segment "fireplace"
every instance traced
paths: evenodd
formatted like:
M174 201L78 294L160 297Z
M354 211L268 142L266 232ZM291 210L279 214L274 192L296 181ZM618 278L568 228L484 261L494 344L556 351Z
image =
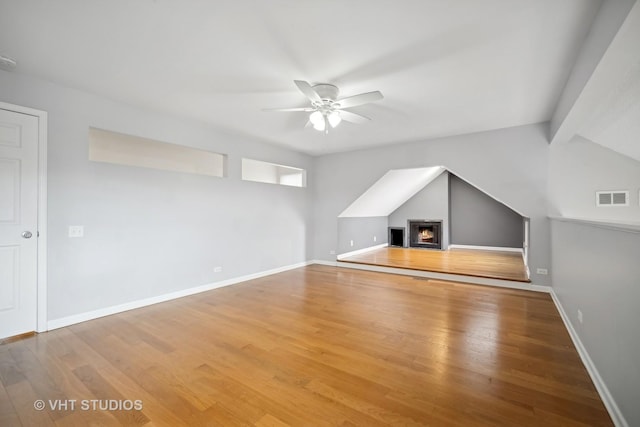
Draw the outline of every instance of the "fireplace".
M388 227L388 245L394 247L405 247L405 227Z
M408 220L409 238L409 247L421 248L440 249L442 248L442 220Z

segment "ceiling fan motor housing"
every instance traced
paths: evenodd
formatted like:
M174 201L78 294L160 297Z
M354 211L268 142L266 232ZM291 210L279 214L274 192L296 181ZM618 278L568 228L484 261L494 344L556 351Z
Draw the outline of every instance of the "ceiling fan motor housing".
M344 98L338 99L339 93L338 87L332 84L322 83L311 86L307 81L301 80L294 80L295 84L302 93L311 103L310 107L302 107L271 109L266 111L298 111L310 113L309 120L317 130L324 130L327 134L329 126L335 127L343 120L353 123L359 124L370 120L369 118L357 113L345 109L377 101L383 98L382 93L378 91L363 93Z
M335 85L327 84L317 84L312 87L316 93L320 96L321 99L326 100L335 101L339 94L339 89Z

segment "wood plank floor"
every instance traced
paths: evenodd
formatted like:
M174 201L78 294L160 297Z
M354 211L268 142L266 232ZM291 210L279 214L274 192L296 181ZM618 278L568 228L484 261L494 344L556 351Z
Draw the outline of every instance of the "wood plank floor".
M437 272L524 282L530 282L521 254L514 252L468 249L452 249L444 251L412 248L385 247L349 257L339 259L343 262L409 269L416 270Z
M201 425L228 426L337 426L422 425L447 426L610 426L611 421L548 294L447 282L325 266L314 265L188 297L71 326L0 346L0 426L150 425L163 426ZM81 401L141 401L142 410L82 410ZM76 409L51 409L51 401L76 399ZM36 399L45 400L45 410L34 409Z

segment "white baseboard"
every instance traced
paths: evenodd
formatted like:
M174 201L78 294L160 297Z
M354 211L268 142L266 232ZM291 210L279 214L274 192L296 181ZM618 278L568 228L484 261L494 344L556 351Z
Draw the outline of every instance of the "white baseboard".
M359 264L348 263L337 261L312 260L243 276L143 299L48 321L47 328L51 330L118 313L155 304L259 278L310 265L315 264L404 275L409 275L440 280L456 281L474 284L503 287L549 293L558 310L581 359L587 370L600 396L614 423L618 427L630 427L617 405L580 339L569 318L552 287L516 282L450 274Z
M388 243L385 243L381 244L365 248L349 252L337 255L337 259L339 260L344 258L361 254L369 252L375 250L383 248L388 246Z
M551 286L544 286L511 281L498 280L442 273L421 271L343 262L330 263L325 261L314 261L314 263L362 270L405 275L477 284L535 291L549 293L562 318L564 324L584 365L588 372L615 426L620 427L630 427L612 396L576 332L569 318Z
M336 267L337 265L337 261L316 260L315 260L313 260L309 263L312 264L316 264L330 266Z
M46 329L51 330L118 313L159 303L195 294L267 276L298 268L314 263L313 261L308 261L247 275L177 291L113 306L112 306L48 321Z
M486 250L495 251L510 252L514 252L523 253L523 249L521 248L502 247L482 246L467 245L451 244L447 249L457 249Z
M480 285L500 287L549 293L551 289L549 286L537 285L530 283L498 279L460 275L455 274L416 270L365 264L361 264L345 262L339 260L334 264L339 267L378 272L429 278L439 280L460 282Z
M568 316L553 289L551 288L550 294L559 312L579 355L593 382L615 426L620 427L630 427L608 389L584 346L581 341Z

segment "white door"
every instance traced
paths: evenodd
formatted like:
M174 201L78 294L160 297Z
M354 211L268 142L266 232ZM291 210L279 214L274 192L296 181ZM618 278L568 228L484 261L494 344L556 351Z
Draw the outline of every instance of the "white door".
M33 116L0 109L0 339L36 330L37 320L37 265L38 176L38 118Z

